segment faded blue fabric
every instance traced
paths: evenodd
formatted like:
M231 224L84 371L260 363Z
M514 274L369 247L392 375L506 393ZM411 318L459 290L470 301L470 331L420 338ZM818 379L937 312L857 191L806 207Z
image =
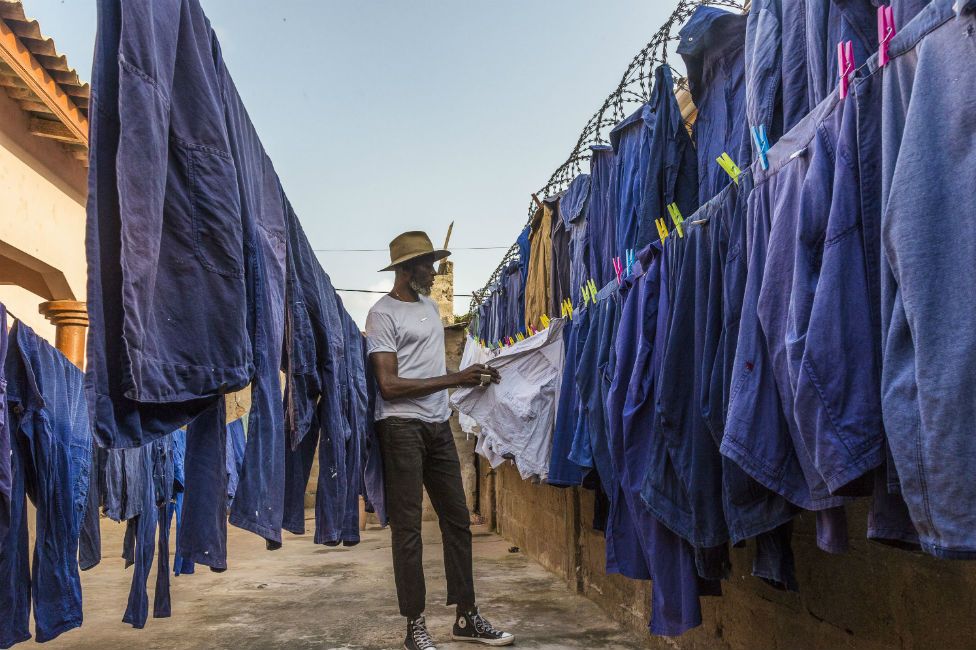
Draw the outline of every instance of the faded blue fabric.
M587 214L587 233L589 244L588 276L581 284L592 278L597 287L603 287L614 275L611 259L615 254L617 238L616 231L616 216L611 210L612 177L614 164L614 154L611 147L602 145L592 146L592 156L590 162L590 187Z
M587 278L589 266L590 251L587 227L588 222L587 218L590 190L590 175L581 173L571 182L559 204L559 213L570 234L570 278L569 295L574 306L581 302L581 287Z
M634 509L628 502L628 487L623 478L626 465L626 447L623 436L624 411L627 393L633 371L641 327L641 298L639 290L641 285L639 276L630 275L623 278L618 290L620 306L617 333L613 346L613 352L606 370L610 383L605 403L607 416L606 431L610 463L613 472L611 490L608 495L611 504L608 516L609 530L613 535L607 538L607 547L613 546L613 554L624 575L633 579L651 579L643 542ZM637 272L643 272L639 264Z
M11 461L11 435L7 410L6 388L7 384L6 376L3 372L3 361L6 357L8 345L7 316L6 307L0 303L0 553L3 553L3 545L11 520L11 502L13 486L13 481Z
M736 158L748 133L745 114L745 84L744 51L747 15L707 6L699 6L679 32L680 41L677 50L685 62L690 92L698 111L693 128L693 135L698 154L699 204L705 204L732 180L716 161L724 152ZM741 169L747 165L747 161L735 160Z
M365 375L367 400L366 421L366 435L363 477L364 482L363 491L366 501L367 510L375 513L381 525L386 526L389 520L386 506L384 468L379 439L374 416L375 397L377 393L376 383L371 364L366 361L365 366Z
M675 291L672 295L667 341L661 365L662 380L657 388L655 430L665 439L677 484L663 485L664 477L648 474L642 494L645 501L660 521L697 548L717 547L728 542L728 532L722 507L721 458L708 430L697 396L702 387L702 359L705 337L704 323L708 297L709 258L711 218L723 199L721 194L690 216L684 228L684 237L679 237L676 231L669 237L669 248L681 253L681 263L675 267Z
M81 524L78 555L79 567L83 572L98 565L101 560L100 507L102 502L104 465L107 457L106 450L99 448L93 438L91 448L91 462L88 494L84 517ZM2 553L2 541L0 541L0 553Z
M246 448L246 437L244 423L244 418L239 418L227 424L225 460L226 471L228 475L227 494L229 502L233 500L236 493Z
M220 401L189 424L186 431L186 441L182 513L177 531L176 555L181 566L181 573L191 573L188 563L202 564L214 571L222 571L227 569L227 515L228 475L226 470L227 430L224 400Z
M901 26L889 49L892 58L883 73L882 126L882 209L881 213L882 271L882 402L885 428L902 491L924 551L940 558L976 559L976 484L959 478L970 475L976 456L976 440L970 427L976 416L976 400L971 389L976 371L976 348L958 333L971 331L976 321L976 304L959 298L970 295L976 267L976 239L971 219L976 208L971 193L961 192L952 179L972 178L976 168L972 115L976 115L976 95L963 89L973 88L976 17L969 2L960 2L958 15L952 0L935 0L907 25ZM931 224L919 228L919 214L939 215Z
M570 450L567 458L571 462L584 469L584 477L587 470L594 467L591 436L586 397L590 394L591 376L594 371L591 355L585 356L589 337L597 335L597 326L593 306L580 308L575 311L573 320L576 331L576 367L574 379L580 400Z
M746 27L744 56L745 78L745 114L748 128L763 126L770 146L775 144L783 133L784 107L783 32L784 28L782 0L755 0L751 5ZM750 132L745 138L739 157L743 165L750 165L759 158L759 152Z
M782 29L782 81L783 129L777 136L789 131L805 117L812 106L809 101L808 61L806 15L807 0L789 0L781 3ZM775 144L771 138L770 145Z
M323 538L316 532L316 543L352 545L358 544L360 540L359 523L359 499L363 485L363 452L367 430L367 415L368 401L366 393L365 366L368 362L365 347L364 338L358 326L349 314L343 309L346 373L344 385L347 392L345 415L348 424L344 447L343 475L345 482L345 500L339 506L343 512L339 534L336 538Z
M0 610L5 614L0 619L0 648L8 648L16 644L30 639L31 581L29 558L30 549L27 517L26 480L26 451L17 439L11 448L10 462L11 480L10 523L0 547Z
M590 435L593 463L599 477L602 489L608 500L606 535L607 571L629 576L640 576L642 560L637 554L633 544L623 544L620 549L627 553L618 557L616 539L632 539L631 523L625 519L619 532L615 528L620 522L611 518L617 479L610 455L607 402L612 376L614 342L618 330L621 302L616 280L612 280L598 292L593 311L590 334L580 362L581 369L589 367L588 379L581 385L581 397Z
M529 271L531 248L530 242L531 226L526 226L522 231L516 240L519 252L518 265L520 273L519 279L517 299L515 299L516 314L513 318L511 333L514 337L514 333L523 329L525 321L525 288Z
M147 444L139 450L148 486L142 493L144 501L141 513L127 522L126 547L124 554L128 566L134 563L134 567L126 611L122 620L138 629L143 628L148 618L148 595L146 586L154 559L158 562L154 595L153 618L165 618L171 615L169 572L169 546L168 507L172 497L175 477L172 436L166 436Z
M698 162L694 145L688 132L673 90L675 85L671 68L666 65L659 65L654 73L654 83L649 103L652 125L649 132L648 155L644 168L643 199L640 206L641 216L634 251L641 250L650 242L659 240L654 220L662 217L671 225L667 206L676 203L682 215L691 215L698 207Z
M648 466L656 459L667 461L663 438L654 429L656 383L660 381L660 370L665 344L670 301L669 292L668 264L657 243L640 254L636 272L638 285L632 289L638 299L636 320L638 341L631 375L624 404L619 452L624 460L619 478L625 502L633 518L652 580L652 617L649 625L651 633L669 636L677 636L701 624L699 580L693 552L690 545L659 522L646 507L641 497L641 490ZM717 587L710 585L707 590L714 591Z
M870 353L873 347L869 306L860 293L848 291L848 284L866 283L861 240L850 216L858 213L859 191L856 175L856 142L837 142L845 106L853 116L855 102L839 102L835 92L782 141L793 150L784 152L790 159L777 158L783 166L773 182L777 183L770 207L773 217L758 311L767 342L782 403L798 458L814 498L825 498L831 494L865 495L871 492L873 480L866 474L882 463L882 428L877 400L878 388Z
M226 67L221 60L218 71L224 94L224 103L231 153L241 194L244 251L247 268L248 325L254 370L251 386L251 406L245 458L229 519L231 524L262 536L270 548L280 547L284 502L284 458L287 441L281 404L282 387L280 378L285 322L286 254L288 232L286 222L287 203L272 164L264 150ZM212 35L213 48L219 49L216 37Z
M650 239L650 228L642 222L649 216L643 210L645 187L650 160L650 143L653 133L653 107L648 103L639 108L613 128L609 135L614 154L608 198L609 212L615 223L615 243L611 255L625 259L627 249L641 249L644 244L638 240L639 233ZM612 266L610 259L605 259L604 263Z
M580 401L575 377L578 360L577 349L578 334L581 321L574 320L567 323L568 334L563 336L564 350L564 365L558 399L549 466L549 472L546 480L547 484L561 487L576 486L581 485L585 469L568 459L578 419Z
M553 215L551 227L552 259L550 270L550 303L548 307L548 315L557 316L562 312L560 306L563 300L571 297L570 286L570 279L572 259L570 244L572 226L564 221L560 216L560 203L565 194L565 190L552 198L547 198L545 202L553 206Z
M868 63L852 84L852 100L856 105L856 115L852 118L849 108L845 111L841 140L857 142L857 173L860 203L857 211L853 216L860 232L865 269L865 283L860 287L862 300L868 304L872 337L870 364L874 374L874 383L878 391L873 400L881 413L880 379L882 354L881 347L881 186L882 124L877 118L881 111L882 87L883 75L877 65L876 55ZM873 497L868 522L868 538L904 548L920 549L917 531L912 523L903 496L886 436L884 440L885 462L875 473ZM853 300L857 300L858 284L852 282L847 286ZM869 363L866 357L861 363ZM851 129L857 129L853 136Z
M149 4L119 0L99 0L97 39L93 64L87 235L89 329L86 382L95 435L102 447L138 447L187 423L223 393L245 387L254 371L246 320L245 250L242 244L242 190L235 169L219 73L219 50L198 0L166 0ZM206 300L186 301L188 295L206 295Z
M43 643L83 624L82 597L77 557L81 524L85 513L89 486L92 436L81 371L22 322L16 321L10 331L9 345L4 363L9 408L12 455L11 525L0 558L0 584L4 585L0 598L4 614L0 619L0 645L5 647L29 637L28 622L29 598L33 603L36 640ZM25 494L36 508L35 540L28 583L27 566L28 532L26 520Z
M800 507L808 509L818 509L840 505L835 497L812 496L795 449L778 390L766 337L760 323L758 305L766 262L773 195L796 198L788 192L778 192L770 186L777 184L779 168L797 148L785 136L770 151L770 170L765 172L755 165L752 170L756 185L749 193L748 208L738 241L731 245L726 274L737 276L744 285L734 359L727 380L729 390L725 430L720 452L732 460L756 481Z
M837 43L852 41L855 68L862 65L873 52L877 51L877 2L870 0L806 0L806 31L808 90L808 100L811 110L827 98L839 83Z

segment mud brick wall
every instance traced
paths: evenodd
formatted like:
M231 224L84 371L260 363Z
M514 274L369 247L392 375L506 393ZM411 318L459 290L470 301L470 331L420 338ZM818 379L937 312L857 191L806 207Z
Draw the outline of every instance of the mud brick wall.
M879 545L866 539L867 504L858 503L848 509L852 548L844 555L829 555L815 547L813 518L805 514L797 518L794 544L800 593L780 592L751 576L752 547L733 549L732 578L723 583L723 598L703 598L703 626L673 640L646 635L647 648L793 650L820 648L870 650L905 648L948 650L976 649L976 563L940 560ZM482 513L503 537L566 581L567 585L598 603L613 618L633 630L645 633L650 614L650 583L605 574L605 548L602 533L592 530L594 502L592 493L581 489L560 489L523 481L510 463L490 472L481 460L479 506Z

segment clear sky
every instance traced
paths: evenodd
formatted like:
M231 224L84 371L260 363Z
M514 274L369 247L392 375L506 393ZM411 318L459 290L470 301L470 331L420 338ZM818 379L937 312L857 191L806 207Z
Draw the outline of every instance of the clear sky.
M480 288L525 223L530 193L540 188L571 151L584 124L618 82L634 54L645 45L674 8L676 0L492 0L200 0L220 38L225 58L270 157L315 249L382 249L401 231L423 229L439 247L452 220L455 225L450 247L499 246L501 250L479 251L457 250L454 255L457 294ZM23 0L27 15L36 19L85 80L90 79L96 0ZM320 252L319 258L337 288L390 289L393 274L376 272L387 264L388 252ZM362 326L367 309L378 296L341 294L348 309ZM456 298L455 312L467 312L469 298Z

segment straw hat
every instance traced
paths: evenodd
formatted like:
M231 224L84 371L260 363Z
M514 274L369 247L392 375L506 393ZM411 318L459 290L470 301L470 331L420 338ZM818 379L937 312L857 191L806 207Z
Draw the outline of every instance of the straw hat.
M398 236L390 242L390 254L391 264L380 271L393 271L396 266L416 258L424 256L430 256L433 262L446 258L450 255L449 251L442 249L434 249L431 241L425 232L419 231L409 231Z

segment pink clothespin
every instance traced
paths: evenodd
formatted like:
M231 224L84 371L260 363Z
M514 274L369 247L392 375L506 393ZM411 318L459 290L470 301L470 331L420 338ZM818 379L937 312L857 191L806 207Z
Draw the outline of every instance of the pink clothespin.
M613 267L615 271L618 283L618 284L622 283L622 263L620 257L613 257L612 260Z
M849 40L838 44L838 69L840 74L839 95L840 99L846 98L849 93L850 76L854 69L853 42Z
M890 61L889 52L889 45L896 32L896 30L892 7L890 6L880 5L878 9L879 67L883 67Z

